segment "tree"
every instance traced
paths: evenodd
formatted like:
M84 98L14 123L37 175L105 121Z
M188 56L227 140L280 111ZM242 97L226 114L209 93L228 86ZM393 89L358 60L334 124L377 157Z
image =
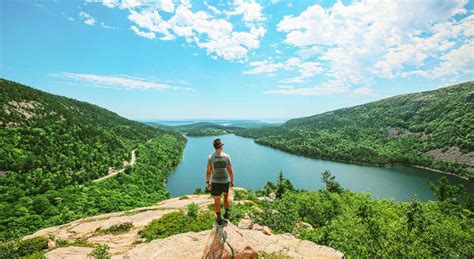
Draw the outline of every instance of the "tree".
M413 229L418 229L422 232L424 228L423 223L423 215L422 206L420 202L417 199L416 195L414 195L411 202L406 214L407 218L407 226L410 233Z
M322 182L325 183L326 187L326 190L330 191L328 192L341 193L343 190L340 185L335 179L335 176L332 176L331 172L329 170L325 170L322 174Z
M445 176L441 177L439 181L435 184L430 181L430 188L432 189L438 200L443 202L446 201L452 203L458 203L458 199L464 191L464 187L461 185L452 185L450 184Z
M288 179L284 178L283 173L284 172L280 171L277 182L276 187L276 198L280 198L284 195L283 194L289 191L293 191L295 190L292 184Z

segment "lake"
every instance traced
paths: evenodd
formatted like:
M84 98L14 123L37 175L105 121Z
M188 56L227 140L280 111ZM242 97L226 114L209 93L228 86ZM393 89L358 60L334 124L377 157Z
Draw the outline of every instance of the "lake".
M353 191L362 192L370 191L372 197L383 198L392 198L403 201L409 201L415 193L420 201L432 200L436 199L429 186L428 181L434 182L445 175L451 183L463 184L469 192L474 192L474 183L457 177L416 168L400 166L392 167L375 167L351 164L310 158L295 155L254 143L253 139L230 135L219 136L225 144L223 150L231 156L234 170L234 186L255 190L261 188L269 181L275 182L280 171L283 171L285 177L289 179L297 189L316 190L325 187L321 180L321 173L325 170L331 171L341 185ZM205 177L207 158L214 150L211 142L217 137L187 137L188 141L184 153L183 159L175 171L168 177L167 189L174 197L193 193L197 187L205 188Z

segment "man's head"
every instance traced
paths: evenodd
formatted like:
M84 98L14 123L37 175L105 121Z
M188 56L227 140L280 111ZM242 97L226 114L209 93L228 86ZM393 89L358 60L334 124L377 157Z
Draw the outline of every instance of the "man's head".
M222 148L224 145L221 140L221 139L218 138L213 141L213 145L216 150L222 149Z

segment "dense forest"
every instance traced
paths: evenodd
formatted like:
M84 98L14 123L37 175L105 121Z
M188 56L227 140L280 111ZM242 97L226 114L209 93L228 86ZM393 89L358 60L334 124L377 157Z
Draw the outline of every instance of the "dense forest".
M366 104L337 110L304 118L292 119L281 126L239 130L235 133L242 136L255 138L255 142L277 148L288 152L317 158L374 165L389 165L400 164L427 167L456 174L465 178L474 179L474 81L464 83L431 91L395 96Z
M180 161L186 140L181 134L159 129L126 119L97 106L67 98L50 94L0 78L0 240L10 239L26 234L43 227L59 224L86 216L147 205L169 197L163 184L167 176ZM137 164L126 168L125 173L101 182L91 183L95 179L107 175L110 167L120 169L125 166L124 162L130 159L131 149L137 149Z

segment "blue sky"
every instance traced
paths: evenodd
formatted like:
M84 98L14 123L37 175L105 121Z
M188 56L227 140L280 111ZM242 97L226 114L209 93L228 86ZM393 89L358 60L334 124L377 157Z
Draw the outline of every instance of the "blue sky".
M138 0L118 1L6 1L0 2L0 76L49 92L96 104L132 119L281 119L305 116L368 102L397 94L429 90L472 79L474 74L474 1L457 0L439 1L243 1L142 1Z

